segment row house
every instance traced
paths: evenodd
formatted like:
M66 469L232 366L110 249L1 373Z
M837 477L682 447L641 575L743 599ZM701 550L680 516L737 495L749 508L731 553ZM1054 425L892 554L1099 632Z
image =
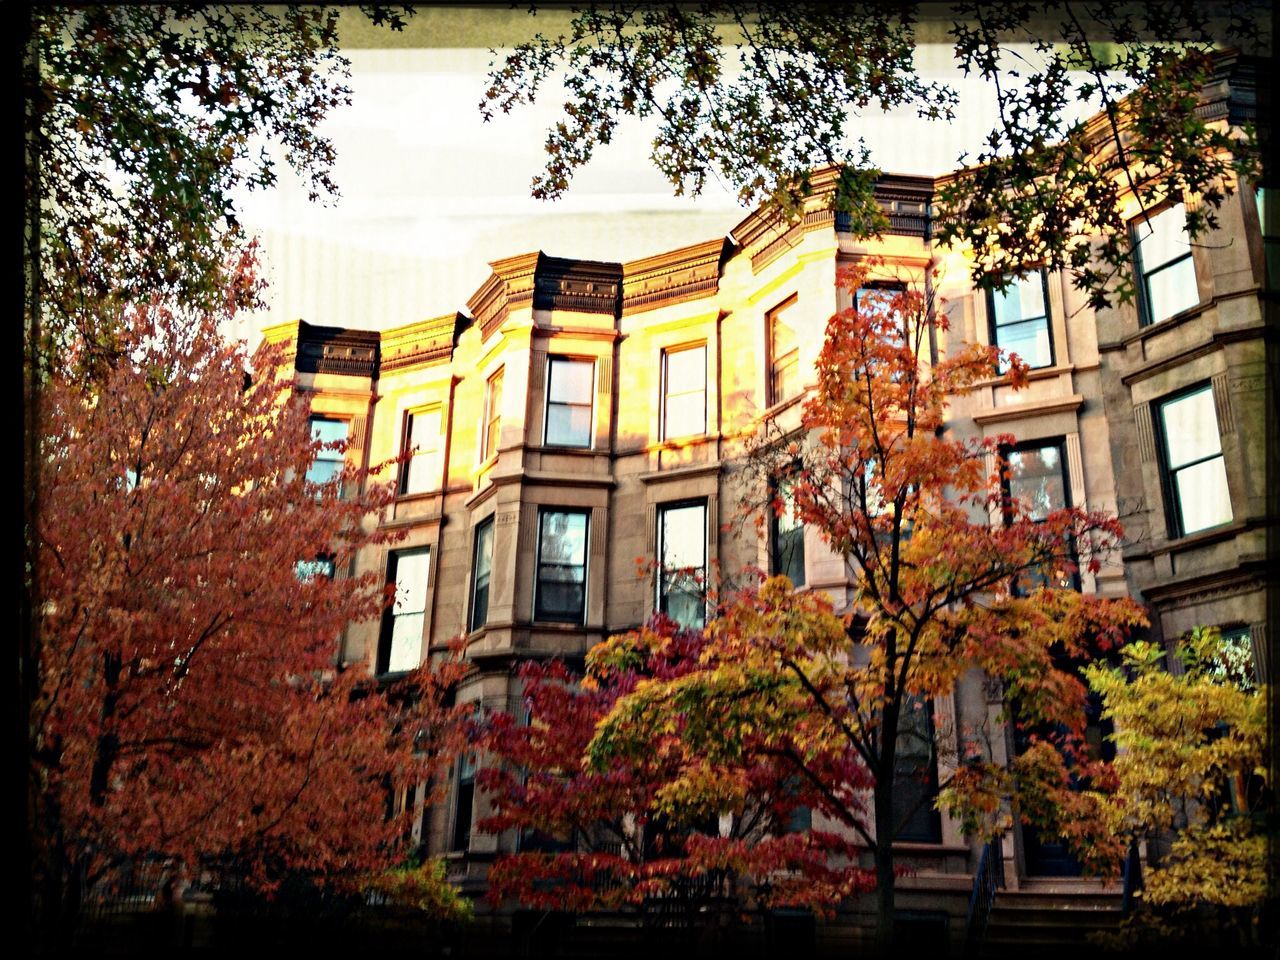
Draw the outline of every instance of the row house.
M400 494L377 523L406 534L394 547L364 554L357 563L396 584L397 602L379 623L351 624L339 654L384 676L415 667L461 635L475 671L457 696L481 709L520 709L518 662L530 657L581 660L594 643L640 624L657 609L693 625L706 615L702 600L662 573L676 566L731 574L749 565L786 573L806 589L827 591L840 608L852 602L849 571L813 531L773 522L762 536L752 524L734 523L745 491L737 460L762 417L795 428L830 314L897 284L933 284L950 326L931 335L927 363L962 342L995 343L1028 361L1031 384L1018 392L998 376L953 402L947 429L959 436L1010 436L1011 494L1030 497L1045 510L1068 505L1117 513L1127 528L1125 547L1096 573L1080 572L1078 588L1107 596L1130 594L1150 605L1154 635L1170 640L1201 624L1217 625L1265 671L1268 504L1264 316L1267 245L1259 194L1247 183L1221 208L1219 229L1191 245L1184 232L1184 202L1133 216L1137 302L1095 311L1063 272L1033 271L1001 294L974 291L967 257L931 241L933 178L884 175L876 189L891 228L875 241L856 240L830 207L834 175L826 170L798 223L755 210L727 235L628 263L560 258L537 251L499 260L462 312L376 333L288 323L266 331L267 341L293 341L300 388L312 393L315 432L349 439L352 463L377 465L412 450L410 458L384 475ZM901 883L900 906L961 925L978 853L954 822L925 806L903 832L901 856L918 871ZM452 878L477 891L491 857L518 841L473 829L485 811L474 789L475 759L467 756L455 767L447 803L426 811L418 829L427 849L450 857ZM996 717L1000 694L974 675L925 715L924 743ZM1017 827L1004 848L1006 882L1013 886L1079 871L1060 844ZM1248 118L1247 81L1212 91L1205 108L1235 124ZM852 294L836 286L841 267L878 257L875 280ZM925 748L914 762L935 765L948 751Z

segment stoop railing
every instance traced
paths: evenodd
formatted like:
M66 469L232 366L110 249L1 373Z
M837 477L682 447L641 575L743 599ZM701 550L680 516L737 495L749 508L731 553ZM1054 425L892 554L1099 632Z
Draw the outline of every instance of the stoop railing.
M982 943L997 889L1003 885L1003 858L1001 838L997 837L984 845L975 874L968 909L966 928L965 957L972 957L976 955Z

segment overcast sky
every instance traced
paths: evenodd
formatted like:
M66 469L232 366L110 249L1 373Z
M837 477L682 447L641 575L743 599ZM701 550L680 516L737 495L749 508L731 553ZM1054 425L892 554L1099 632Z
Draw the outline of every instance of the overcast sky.
M285 167L278 188L244 197L244 223L262 237L269 289L267 312L244 319L239 334L253 340L263 325L300 319L323 325L384 329L458 310L489 274L488 262L535 249L572 258L623 261L723 235L746 214L729 191L712 180L702 198L678 198L648 160L650 132L638 121L623 124L617 136L575 177L565 197L553 202L532 199L529 184L543 163L545 131L561 106L553 95L485 124L478 113L492 44L508 44L533 29L549 29L547 14L532 20L521 11L487 8L422 10L401 37L355 25L343 32L345 52L352 62L353 105L334 112L323 128L336 146L335 178L343 195L335 202L314 204ZM959 123L930 126L908 112L874 117L856 124L853 132L866 138L881 169L899 173L937 174L953 169L961 152L974 150L994 122L994 97L977 81L964 79L954 68L950 44L921 46L916 61L926 79L946 79L962 93Z

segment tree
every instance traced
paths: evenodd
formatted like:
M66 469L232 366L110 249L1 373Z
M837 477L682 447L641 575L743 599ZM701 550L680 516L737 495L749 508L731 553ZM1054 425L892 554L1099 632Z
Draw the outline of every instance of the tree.
M38 683L29 718L29 809L38 910L65 930L83 891L122 863L158 856L194 869L233 866L268 891L290 870L343 889L359 889L404 857L408 810L384 817L389 789L428 783L457 748L461 728L445 697L459 667L421 668L390 688L375 687L364 669L335 660L336 643L348 623L378 617L390 599L377 574L346 575L358 550L388 540L367 519L394 496L389 486L363 486L367 473L348 469L324 484L308 481L308 468L324 445L310 437L308 400L285 374L280 352L263 351L250 378L243 346L224 342L216 328L234 311L232 290L218 312L169 309L156 302L131 308L114 321L123 358L92 385L74 377L75 359L51 375L42 393L38 470L44 495L31 535L38 553L26 587L34 599L40 643L31 670ZM240 263L240 281L252 285L251 263Z
M310 184L312 199L337 194L330 173L334 148L316 129L330 111L349 102L348 63L337 51L339 10L335 7L285 8L257 4L190 6L140 5L32 6L25 60L29 346L51 363L69 336L83 338L76 356L84 363L97 359L86 343L111 353L111 331L102 324L122 315L122 304L147 302L155 294L200 309L213 309L228 289L225 263L247 241L233 207L236 190L269 188L277 177L267 146L279 143L290 166ZM363 8L374 23L400 30L410 9L371 5Z
M478 772L478 785L489 794L495 812L479 824L485 832L518 831L522 850L497 858L488 875L489 897L498 903L509 897L534 908L576 911L645 904L646 899L680 897L698 907L737 911L753 906L803 905L826 910L869 883L868 872L859 868L848 840L830 831L797 829L797 817L821 801L810 785L793 777L786 763L765 751L751 751L738 758L708 757L691 748L687 727L700 717L671 715L638 752L612 757L600 770L583 769L583 757L598 724L622 698L649 683L673 681L695 671L707 638L660 615L634 635L634 657L624 664L593 658L585 678L577 676L560 661L522 665L527 719L499 712L484 719L479 745L492 760Z
M1118 753L1114 761L1115 789L1098 800L1109 828L1118 837L1147 843L1148 863L1140 896L1144 908L1127 919L1121 933L1130 945L1140 937L1203 936L1210 932L1227 931L1240 947L1261 946L1260 909L1268 893L1268 841L1256 816L1262 809L1266 789L1267 689L1255 687L1249 662L1224 641L1218 628L1201 629L1178 641L1171 650L1182 668L1177 674L1166 669L1164 646L1142 641L1125 647L1122 666L1093 665L1085 669L1089 684L1102 698L1105 714L1115 722Z
M1122 643L1128 628L1146 623L1133 601L1100 599L1065 587L1081 562L1093 570L1121 532L1115 519L1075 508L1047 511L1007 495L989 462L1011 438L959 439L944 431L944 404L995 374L1001 356L995 348L964 345L926 369L916 358L927 353L929 324L948 329L929 293L909 288L834 315L818 362L816 389L805 402L798 434L765 426L752 459L763 478L787 477L791 503L771 493L767 509L791 510L842 558L855 581L853 608L836 617L828 603L777 578L721 604L696 665L679 678L646 682L617 700L587 747L591 770L605 771L617 756L643 756L656 733L683 716L683 741L712 763L739 759L751 744L788 760L792 771L822 795L824 812L856 835L875 860L881 950L892 942L896 869L892 843L911 811L900 809L902 737L930 701L950 695L963 674L975 668L1003 684L1006 708L1026 728L1055 723L1007 770L982 745L983 725L955 732L960 747L937 801L964 819L969 832L989 837L1003 830L1002 805L1023 798L1020 814L1042 820L1082 802L1068 784L1093 772L1083 749L1085 686L1066 659L1089 659ZM647 647L643 635L614 638L591 654L594 663L625 663ZM1117 862L1122 848L1079 830L1068 839L1093 861ZM867 266L843 278L850 292L864 285ZM1025 366L1008 358L1011 381L1024 382ZM869 812L859 787L871 780ZM830 764L822 758L846 758L854 763Z
M972 163L939 190L935 213L939 239L972 247L974 282L984 288L1004 285L1006 275L1039 266L1074 271L1074 282L1098 305L1134 296L1122 196L1131 191L1144 211L1189 192L1201 202L1186 218L1192 240L1216 227L1215 212L1242 177L1255 181L1260 171L1259 141L1249 126L1230 132L1196 114L1200 92L1215 76L1214 53L1224 45L1269 51L1269 9L1252 0L1213 5L1188 3L1094 4L1059 1L999 5L958 1L948 5L707 3L701 5L589 3L575 10L566 33L536 36L491 65L490 84L480 105L486 119L529 102L563 70L565 114L546 134L546 169L532 181L534 196L556 198L626 116L658 120L652 160L680 194L698 195L711 175L723 179L747 206L767 199L793 217L810 191L810 170L832 164L843 170L835 201L859 236L875 235L888 224L874 199L873 148L854 133L864 112L908 108L931 121L953 121L960 99L949 84L922 80L913 59L919 42L954 42L957 68L988 80L1000 118ZM1078 103L1093 103L1106 119L1100 123L1075 122L1068 113Z

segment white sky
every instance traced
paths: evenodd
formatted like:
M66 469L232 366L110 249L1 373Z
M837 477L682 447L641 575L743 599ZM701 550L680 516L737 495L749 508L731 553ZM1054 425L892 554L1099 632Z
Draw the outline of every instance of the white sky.
M262 237L268 289L268 311L241 320L239 334L253 341L262 326L301 318L316 324L372 329L393 327L460 309L489 274L489 261L540 249L552 255L619 262L724 235L746 214L730 192L712 180L701 198L678 197L648 160L650 135L638 120L623 124L617 136L573 180L564 198L550 203L530 198L530 181L542 168L545 131L561 107L548 90L533 108L522 107L485 125L478 112L491 53L484 46L351 49L353 105L334 112L322 128L336 147L335 178L342 192L338 202L315 203L283 163L277 188L243 197L243 223ZM874 161L887 172L937 174L953 169L961 152L975 150L995 120L994 99L978 80L966 80L955 70L949 44L920 46L916 60L925 79L945 79L962 93L957 123L931 126L908 112L871 117L853 128L871 145ZM448 36L445 10L434 10L429 25L434 37Z

